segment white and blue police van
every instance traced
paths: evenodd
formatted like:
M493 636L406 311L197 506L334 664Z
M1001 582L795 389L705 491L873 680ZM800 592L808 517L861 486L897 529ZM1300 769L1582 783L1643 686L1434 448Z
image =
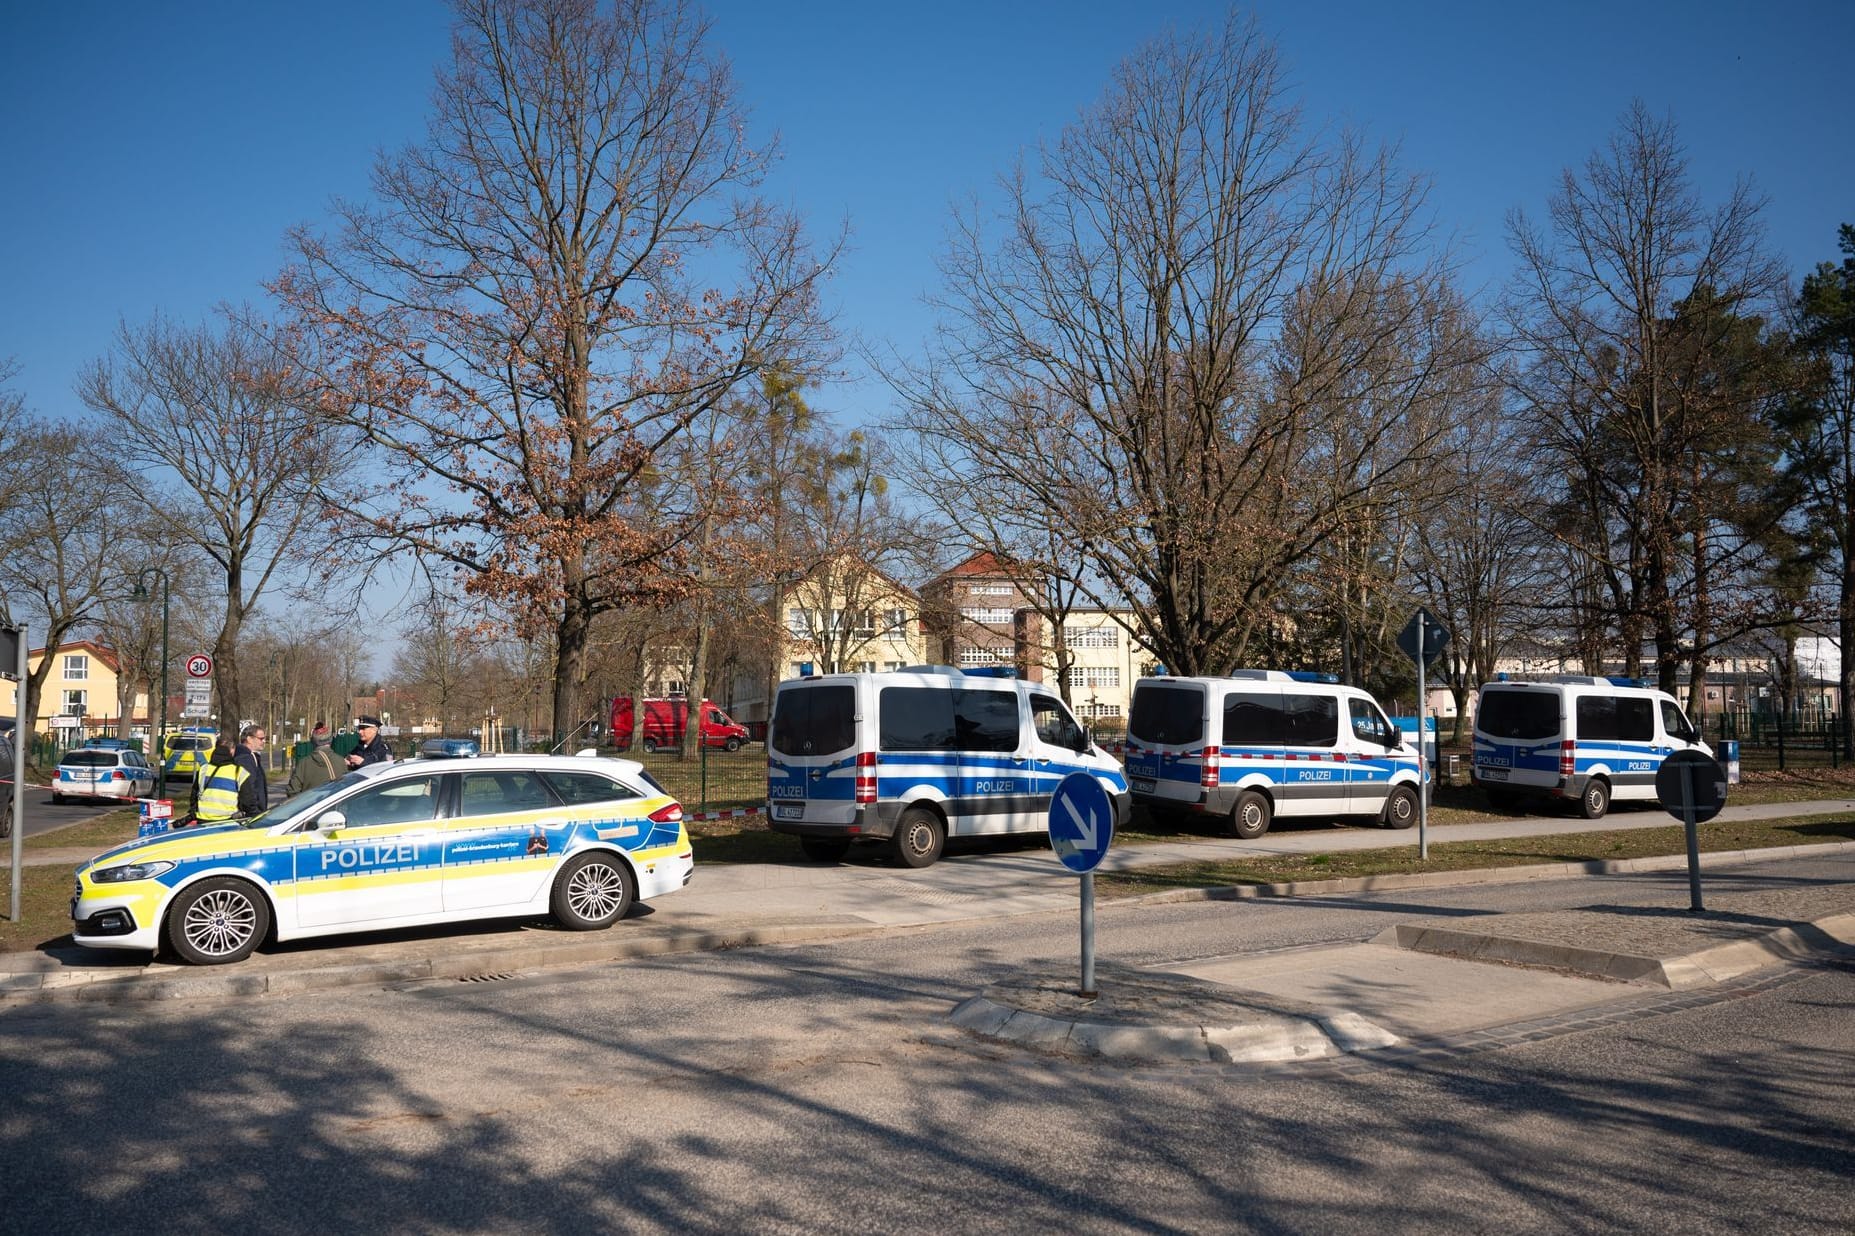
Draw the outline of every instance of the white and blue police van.
M1334 675L1248 668L1217 677L1148 677L1136 681L1130 711L1125 764L1133 801L1158 816L1198 814L1227 818L1230 834L1247 840L1263 835L1276 817L1367 817L1393 828L1408 828L1418 820L1419 755L1368 692L1338 683Z
M1674 751L1693 750L1713 754L1673 697L1636 679L1561 674L1543 681L1493 681L1480 687L1474 721L1471 778L1496 808L1514 808L1531 799L1575 802L1584 818L1597 819L1605 815L1612 801L1656 801L1655 778L1663 760Z
M1047 832L1050 800L1065 776L1078 771L1093 773L1116 803L1117 823L1126 821L1130 809L1125 778L1118 762L1095 743L1049 686L1016 678L1009 669L964 670L945 666L916 666L895 671L828 674L788 680L777 687L767 743L769 826L799 839L805 855L822 862L841 859L855 840L886 841L894 859L911 868L935 863L949 837Z

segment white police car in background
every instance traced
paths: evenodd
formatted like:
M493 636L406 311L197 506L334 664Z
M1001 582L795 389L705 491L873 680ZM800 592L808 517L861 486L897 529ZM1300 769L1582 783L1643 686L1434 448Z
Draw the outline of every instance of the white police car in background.
M252 821L156 833L107 852L79 868L71 909L74 942L88 947L171 952L196 965L238 961L269 937L278 940L488 918L550 915L568 930L602 929L624 917L635 902L678 890L692 878L693 856L680 805L634 761L591 756L506 755L472 758L460 748L461 758L426 758L368 766L286 800Z
M53 779L52 798L55 804L79 798L128 800L151 795L157 783L157 771L149 766L140 752L113 745L89 745L66 752L60 761Z

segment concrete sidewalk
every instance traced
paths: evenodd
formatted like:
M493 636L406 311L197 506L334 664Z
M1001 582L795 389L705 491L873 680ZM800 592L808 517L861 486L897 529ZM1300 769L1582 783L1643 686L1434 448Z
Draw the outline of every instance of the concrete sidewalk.
M1709 896L1706 914L1599 905L1549 913L1410 919L1366 943L1206 961L1170 970L1103 970L1102 994L1083 1001L1069 975L1026 975L1016 984L982 992L956 1009L955 1022L977 1034L1055 1050L1170 1061L1296 1060L1367 1050L1620 1000L1636 992L1693 989L1778 962L1832 955L1855 941L1855 868L1849 882L1792 890ZM704 865L690 887L649 904L609 931L580 935L535 922L419 929L271 946L239 965L203 969L67 946L0 956L0 1003L43 1000L162 1000L235 997L438 979L479 979L672 953L809 941L1018 915L1076 911L1076 882L1045 850L954 857L920 872L863 862ZM1309 882L1272 888L1182 890L1113 905L1201 899L1311 895L1569 878L1597 871L1681 870L1684 857ZM1215 840L1117 847L1103 868L1118 869L1202 859L1415 846L1415 833L1359 828L1311 828L1250 841ZM1667 816L1633 812L1596 821L1530 818L1437 827L1433 842L1655 826ZM1702 856L1709 868L1806 856L1855 855L1855 842ZM1855 800L1728 809L1748 818L1855 811Z

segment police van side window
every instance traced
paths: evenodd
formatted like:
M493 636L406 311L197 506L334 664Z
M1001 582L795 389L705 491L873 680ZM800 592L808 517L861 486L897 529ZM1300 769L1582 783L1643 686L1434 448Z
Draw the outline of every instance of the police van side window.
M1390 727L1376 707L1364 700L1352 699L1348 701L1353 733L1358 740L1383 746L1388 744Z
M953 693L944 689L917 687L886 687L879 692L879 749L885 751L950 751L956 749Z
M1035 694L1030 701L1034 729L1039 739L1047 744L1077 751L1086 751L1090 745L1084 736L1080 726L1055 698Z
M1669 700L1659 701L1664 731L1669 735L1687 741L1694 741L1698 735L1678 705Z
M1582 696L1577 700L1576 711L1579 741L1627 741L1648 742L1654 739L1654 716L1651 699L1643 698L1623 698L1611 696Z
M1286 733L1285 740L1288 745L1303 746L1332 747L1338 742L1338 701L1336 697L1288 694L1282 696Z
M952 693L956 736L961 750L983 752L1013 752L1019 748L1021 725L1018 697L1015 692L956 690Z
M1136 689L1129 720L1129 735L1137 740L1154 744L1186 745L1199 743L1203 736L1204 695L1199 691L1189 688L1164 685L1142 685Z
M847 682L785 688L778 694L771 736L772 749L789 756L825 755L847 750L855 745L855 691Z
M1559 701L1556 694L1543 691L1501 690L1483 692L1478 703L1476 727L1482 732L1496 738L1527 740L1538 740L1558 736L1560 729Z
M1224 744L1249 746L1268 745L1283 745L1287 740L1282 696L1278 693L1262 694L1233 694L1225 697L1222 740Z

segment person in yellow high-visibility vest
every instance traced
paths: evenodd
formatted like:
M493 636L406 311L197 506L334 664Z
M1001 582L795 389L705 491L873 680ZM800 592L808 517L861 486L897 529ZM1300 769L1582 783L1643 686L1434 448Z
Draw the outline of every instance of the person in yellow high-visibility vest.
M202 825L222 823L239 816L242 792L252 773L236 761L234 750L221 738L201 765L195 777L193 801L190 814Z

